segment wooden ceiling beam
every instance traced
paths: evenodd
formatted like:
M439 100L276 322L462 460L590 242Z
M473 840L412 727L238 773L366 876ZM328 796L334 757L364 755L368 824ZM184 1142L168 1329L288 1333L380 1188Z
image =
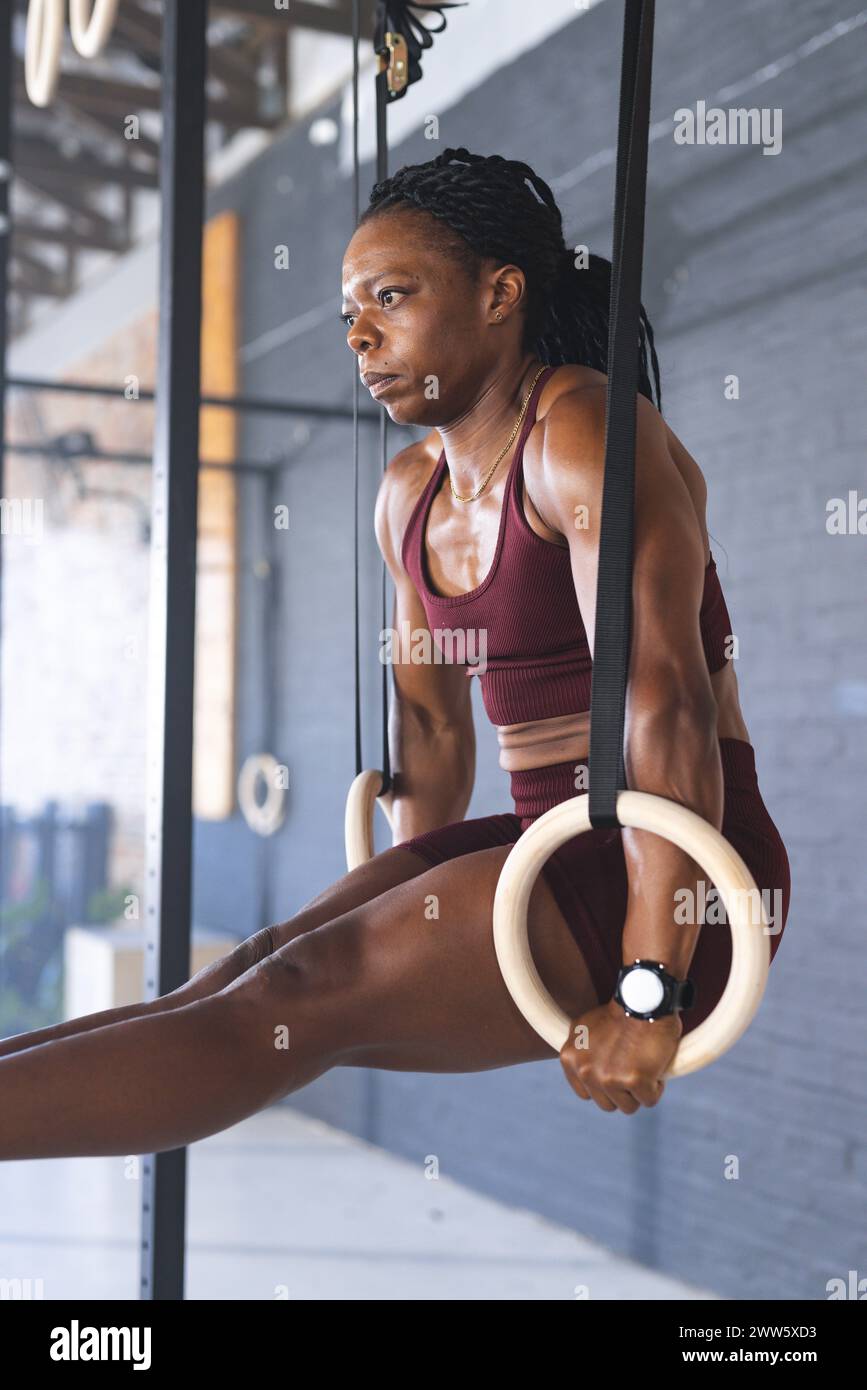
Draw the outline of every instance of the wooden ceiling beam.
M93 228L78 230L69 225L57 226L46 226L31 219L17 217L12 223L10 229L10 238L14 247L22 242L35 244L58 245L75 249L120 253L127 249L124 241Z
M211 11L224 13L250 20L264 28L277 29L306 29L315 32L352 37L352 8L348 0L341 0L340 4L328 7L311 3L306 0L292 0L288 9L275 9L274 0L211 0ZM374 30L373 15L365 7L361 17L361 39L372 41Z
M56 107L69 113L73 119L73 130L85 129L89 126L103 134L110 136L115 142L119 142L127 153L133 152L137 155L145 155L153 161L154 168L158 169L160 149L159 143L140 130L135 141L126 139L121 125L85 109L79 102L60 95L56 102Z
M96 157L92 152L83 150L81 154L68 157L59 154L54 143L33 136L16 138L14 150L14 173L26 178L30 172L36 172L53 180L70 181L77 186L83 184L114 185L155 190L159 185L159 169L139 169L128 162L112 163Z
M145 54L155 61L151 70L160 71L162 47L162 26L160 20L153 15L136 7L121 5L118 10L114 33L125 44L140 56ZM235 95L243 96L244 89L250 85L253 76L249 63L229 47L209 45L207 59L209 76L214 76L231 88L237 89Z
M30 170L27 175L20 174L16 175L34 191L58 204L68 213L87 219L92 227L102 230L104 234L111 235L115 227L115 223L92 205L83 197L78 195L71 187L66 186L59 188L46 177L35 170Z
M58 272L40 260L19 251L12 259L11 268L12 272L10 289L31 295L61 299L68 296L70 288L66 274Z
M62 73L57 94L76 102L85 113L117 123L119 132L127 115L138 110L161 111L161 91L159 86L148 86ZM207 119L238 127L257 127L272 129L283 120L263 116L258 109L258 91L251 85L251 100L247 103L225 98L209 97L207 103ZM15 100L23 104L28 101L22 66L17 64Z

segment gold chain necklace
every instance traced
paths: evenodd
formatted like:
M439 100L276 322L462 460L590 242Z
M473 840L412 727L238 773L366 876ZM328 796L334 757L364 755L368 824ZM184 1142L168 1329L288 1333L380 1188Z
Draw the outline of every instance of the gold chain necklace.
M511 447L517 435L527 410L531 396L540 377L546 369L543 365L534 380L523 403L519 416L509 440L475 492L468 496L460 496L455 490L450 472L449 478L452 495L458 502L468 502L476 499L483 491L499 463Z

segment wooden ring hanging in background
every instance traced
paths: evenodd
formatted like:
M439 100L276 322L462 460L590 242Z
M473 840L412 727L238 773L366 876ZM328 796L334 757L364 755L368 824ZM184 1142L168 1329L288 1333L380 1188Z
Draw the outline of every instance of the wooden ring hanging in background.
M64 0L30 0L27 16L25 46L25 83L28 96L32 103L39 107L47 107L53 98L59 77L64 25Z
M25 53L25 85L30 102L39 107L49 106L56 92L60 71L64 32L65 0L29 0L26 24ZM70 28L73 45L78 53L85 58L94 58L104 49L116 21L119 0L70 0Z
M104 48L109 38L115 23L119 0L70 0L70 29L73 44L79 54L86 58L96 57Z
M347 867L350 871L374 856L374 831L373 827L374 805L378 798L383 779L382 771L369 769L358 774L352 782L347 798L344 827ZM379 800L389 825L393 828L389 802Z
M248 826L256 833L262 836L271 836L283 822L285 811L285 789L277 785L276 776L281 766L270 753L252 754L246 759L239 774L237 794L239 806ZM256 790L259 778L265 782L266 790L265 802L260 803L257 799Z

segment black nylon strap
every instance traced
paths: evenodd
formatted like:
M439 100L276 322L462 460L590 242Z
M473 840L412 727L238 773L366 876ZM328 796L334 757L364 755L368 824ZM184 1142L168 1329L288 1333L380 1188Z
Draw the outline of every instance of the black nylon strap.
M389 97L387 72L383 70L376 74L377 148L377 182L385 180L388 176L387 108ZM388 681L389 663L383 661L381 671L381 732L382 754L381 758L382 780L379 796L386 794L392 787L388 730L389 692ZM382 474L386 471L388 459L388 413L383 407L380 419L380 464ZM384 632L388 628L387 605L387 569L383 561L381 576L381 627Z
M354 507L354 705L355 774L359 775L363 768L360 686L361 682L360 665L359 557L359 403L360 381L357 362L353 359L353 423ZM352 9L353 44L353 193L354 227L357 223L360 214L359 105L359 82L360 0L353 0Z
M360 567L359 527L359 455L358 414L359 380L358 365L353 362L354 537L354 703L355 771L357 777L364 769L362 738L359 571ZM352 18L353 34L353 186L354 224L357 225L360 212L359 161L359 102L358 95L360 28L360 0L353 0ZM376 74L376 180L380 181L388 176L387 108L389 97L385 70ZM381 694L382 781L378 795L385 795L392 787L388 730L388 664L383 662ZM382 473L387 465L387 412L383 410L380 421L380 455ZM381 629L387 629L387 570L383 561L381 577ZM384 26L384 12L381 6L377 18L377 34Z
M375 51L381 55L388 54L385 37L388 32L397 32L406 40L409 66L407 85L397 92L390 90L387 71L384 67L376 73L376 177L378 183L388 178L388 140L387 111L389 103L405 95L408 87L422 78L420 58L423 51L433 45L433 34L446 28L446 19L441 10L462 7L453 0L448 3L411 3L407 0L378 0L373 43ZM392 787L388 728L389 716L389 663L383 662L381 676L381 758L382 780L379 795L385 795ZM380 419L380 468L384 475L388 462L388 412L383 408ZM388 628L387 600L387 568L383 561L381 576L381 631ZM418 10L429 19L436 15L442 21L438 29L422 22L412 11ZM357 772L361 770L359 749Z
M627 788L624 761L624 724L632 623L632 586L634 523L634 473L644 221L653 42L654 0L625 0L614 217L609 336L604 482L598 565L591 698L589 817L593 828L619 828L616 807L618 791Z
M378 69L375 80L376 104L376 179L379 183L388 177L388 144L387 111L389 103L405 95L407 88L422 78L421 53L433 45L433 36L447 27L443 10L465 6L452 0L441 3L413 3L409 0L377 0L373 46L377 55L387 55L385 36L390 32L399 34L406 42L409 68L407 85L400 91L390 91L386 67ZM355 587L354 592L355 760L357 775L364 770L362 744L359 575L359 467L358 402L359 382L357 364L353 364L354 530ZM360 213L359 184L359 146L358 55L360 40L360 0L353 0L352 17L354 61L353 66L353 160L355 225ZM388 730L389 712L389 665L385 661L382 665L381 696L382 783L378 795L385 795L392 787ZM385 473L388 459L388 414L383 408L380 419L380 468ZM387 630L387 568L383 561L381 577L381 631ZM439 28L421 22L414 10L428 18L437 17L441 20Z

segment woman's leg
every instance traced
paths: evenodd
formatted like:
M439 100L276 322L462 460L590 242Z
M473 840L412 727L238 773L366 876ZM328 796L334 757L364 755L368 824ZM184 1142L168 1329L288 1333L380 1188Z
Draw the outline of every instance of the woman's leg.
M394 846L346 874L286 921L263 929L240 943L222 958L205 967L190 980L175 990L152 1001L143 1001L83 1016L0 1040L0 1058L46 1042L54 1041L104 1026L175 1009L217 993L249 969L278 946L385 891L389 888L425 871L426 865L419 857Z
M294 937L215 995L168 1012L110 1025L60 1041L45 1043L0 1061L0 1159L140 1153L178 1148L226 1128L306 1084L334 1065L368 1065L390 1069L456 1072L481 1070L558 1056L523 1019L502 982L493 945L490 911L500 870L511 846L466 855L428 870L315 929ZM572 1018L598 1003L583 959L542 876L533 888L528 916L531 943L540 976Z
M218 991L254 964L273 948L269 927L240 943L225 956L199 971L192 979L176 990L151 1001L141 1001L81 1016L36 1030L11 1036L0 1041L0 1059L31 1047L69 1037L98 1028L178 1007Z

